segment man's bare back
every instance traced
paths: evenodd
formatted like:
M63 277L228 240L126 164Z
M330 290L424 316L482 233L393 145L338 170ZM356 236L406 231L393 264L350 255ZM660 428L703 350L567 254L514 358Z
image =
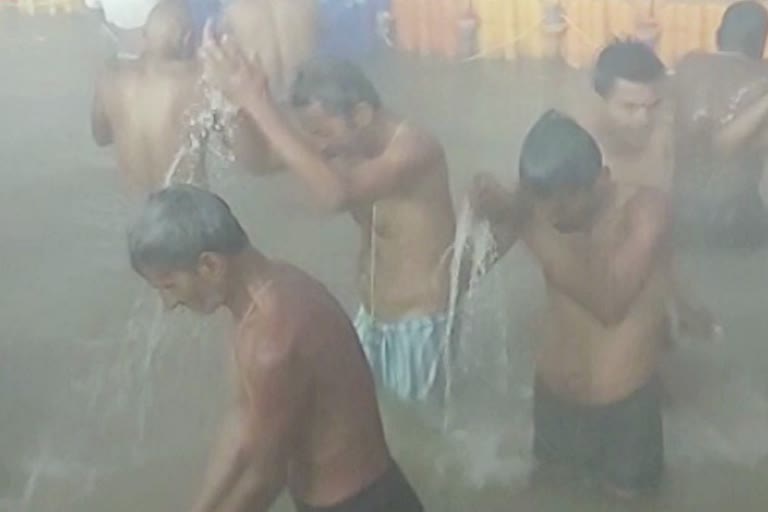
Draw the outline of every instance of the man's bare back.
M768 131L764 120L768 114L768 67L765 63L734 54L717 54L709 55L694 53L684 58L678 66L674 79L675 102L676 106L674 140L676 200L679 204L681 219L692 228L711 226L723 243L730 243L723 239L752 238L750 225L753 221L764 224L759 218L765 215L758 191L763 171Z
M235 38L248 59L252 60L257 57L269 77L272 88L281 98L288 89L300 65L312 56L316 45L316 8L314 0L234 0L225 8L222 30Z
M194 26L192 15L185 2L177 0L162 0L151 12L144 28L144 49L138 60L116 60L109 65L97 84L92 111L92 128L94 138L99 145L115 144L122 174L129 189L139 194L146 194L165 185L172 167L180 172L177 181L200 182L204 177L203 151L194 151L175 166L174 162L192 133L191 121L203 101L200 66L194 59Z
M141 59L136 61L123 61L115 63L105 74L98 84L94 108L94 136L100 145L115 143L119 165L126 183L133 191L144 193L157 189L164 185L172 165L190 135L193 111L200 106L203 98L200 83L200 73L198 65L193 61L169 61L155 62ZM189 180L198 182L204 174L204 163L202 158L193 158L194 161L183 161Z
M391 464L376 403L374 385L352 325L337 302L321 284L292 266L274 263L261 292L255 292L253 312L241 321L236 347L244 413L248 413L249 396L258 403L274 403L277 408L280 400L302 400L290 406L297 413L285 427L295 436L287 445L287 484L294 499L315 506L330 506L341 502L367 486L384 473ZM258 418L243 417L246 424L259 425L261 421L277 421L268 410L258 409ZM274 377L290 386L291 391L281 395L282 386L268 386ZM269 442L258 429L251 434L258 443Z

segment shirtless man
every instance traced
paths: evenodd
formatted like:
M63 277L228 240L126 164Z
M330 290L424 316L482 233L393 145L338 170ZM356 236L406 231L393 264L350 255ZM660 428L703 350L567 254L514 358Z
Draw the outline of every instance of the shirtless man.
M470 199L477 214L491 221L502 254L521 238L539 262L546 281L550 317L538 346L534 403L535 455L542 464L563 464L592 475L612 490L626 497L658 486L663 468L663 440L661 414L655 374L666 335L666 312L669 212L667 196L656 188L618 184L611 179L595 140L574 121L552 110L541 118L526 136L520 160L520 186L515 192L507 192L491 178L478 179Z
M668 194L672 193L674 165L671 106L663 100L667 97L667 78L665 66L650 47L638 41L619 41L606 46L599 54L592 75L592 84L597 101L578 102L586 107L585 111L575 113L575 119L592 135L599 146L606 166L611 169L611 176L619 184L656 188ZM674 271L675 286L670 299L670 314L676 318L680 332L694 336L713 337L720 329L707 309L697 305L676 277Z
M247 60L259 63L268 78L271 88L282 100L288 96L289 86L292 82L300 65L311 58L316 46L316 0L231 0L224 8L215 28L219 33L236 41ZM231 121L229 134L233 138L229 141L236 160L242 169L252 174L261 175L283 171L286 165L272 149L260 130L247 115L240 113Z
M574 111L574 117L596 140L615 180L620 183L656 187L668 192L671 188L672 178L672 144L670 116L665 116L663 97L666 78L666 70L663 64L647 45L633 41L619 41L606 46L598 56L592 75L593 95L591 101L583 101L583 97L579 97L578 105L585 108Z
M101 11L102 27L114 45L118 56L124 58L137 58L142 38L142 28L146 22L151 11L157 4L159 0L85 0L86 6L92 9L97 9Z
M762 60L768 29L768 14L762 4L750 1L736 2L727 9L717 34L718 53L710 54L695 52L687 56L679 63L675 75L675 190L682 235L691 235L692 239L722 246L759 246L768 241L768 216L759 193L768 141L768 67Z
M300 66L312 57L316 46L317 17L315 0L231 0L224 9L221 30L235 38L247 59L252 60L258 57L264 71L269 78L271 89L281 97L287 94Z
M403 400L423 400L443 397L442 359L449 285L446 255L454 239L455 222L445 157L441 145L427 133L383 108L373 86L356 66L342 61L315 61L303 67L293 87L291 101L304 131L310 135L312 143L306 142L286 120L271 96L263 69L243 58L234 44L214 42L209 36L204 45L207 73L216 79L221 89L256 123L285 164L306 184L321 206L330 211L349 211L361 229L362 246L359 263L359 288L362 305L356 324L364 349L380 383Z
M285 487L289 491L298 511L421 512L419 499L390 455L383 432L372 378L353 328L341 307L321 283L289 264L268 259L250 244L249 239L227 205L216 195L190 185L174 185L151 195L139 218L128 234L131 265L161 296L168 309L183 306L202 314L211 314L221 307L230 311L238 327L231 351L235 364L238 399L213 456L207 480L194 512L266 512Z
M190 122L195 108L201 105L200 69L193 57L192 24L183 1L163 0L151 13L144 30L144 51L138 60L119 60L112 63L98 80L92 111L92 130L95 141L100 146L115 144L119 166L128 190L140 195L162 187L181 147L191 135ZM179 163L179 179L186 181L204 181L204 151L190 153L187 160Z

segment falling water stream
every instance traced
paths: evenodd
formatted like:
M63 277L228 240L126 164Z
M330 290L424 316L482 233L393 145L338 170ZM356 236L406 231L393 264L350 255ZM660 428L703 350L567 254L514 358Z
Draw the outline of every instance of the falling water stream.
M205 105L200 109L192 108L189 114L189 128L186 139L177 152L169 168L164 181L165 186L177 183L197 184L203 186L207 186L211 177L207 174L216 168L208 162L206 157L211 153L226 164L234 163L234 156L226 141L232 140L233 120L238 110L224 98L221 92L209 86L203 79L200 85L204 90ZM204 168L205 176L200 176L198 172L199 165Z

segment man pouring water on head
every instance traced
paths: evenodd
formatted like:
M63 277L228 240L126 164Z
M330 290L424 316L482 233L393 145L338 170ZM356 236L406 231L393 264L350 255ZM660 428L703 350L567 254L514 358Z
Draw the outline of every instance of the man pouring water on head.
M534 453L541 465L565 466L592 477L622 497L658 487L663 465L663 434L656 371L667 338L665 301L670 293L669 205L665 193L655 188L613 182L596 143L589 133L571 119L553 111L544 115L529 132L522 146L519 169L520 185L511 193L490 178L478 179L471 197L475 212L491 223L502 255L518 240L523 241L540 265L546 285L549 316L538 337L534 402Z
M172 179L200 183L205 183L205 148L199 147L185 153L181 150L197 132L193 120L204 107L204 97L200 82L200 67L195 59L194 24L192 13L182 0L162 0L151 12L143 31L143 50L137 60L119 60L109 63L97 82L91 114L92 137L99 146L114 145L118 163L126 190L130 193L142 196L161 187Z
M359 69L346 61L314 60L301 68L290 92L290 102L302 130L298 132L279 110L270 92L267 75L257 62L247 60L230 40L216 42L209 33L203 46L207 75L255 123L290 170L301 179L324 210L349 212L360 227L362 246L359 258L359 288L362 306L355 325L375 374L382 385L403 400L423 401L442 398L444 387L442 353L448 323L445 312L450 291L446 255L453 241L455 221L443 148L430 134L385 109L374 87Z
M210 314L222 307L230 312L238 327L230 347L233 355L238 396L234 408L213 455L207 480L193 512L262 512L268 510L278 495L287 488L299 512L421 512L418 498L391 457L385 441L372 378L350 320L324 286L294 266L269 259L255 248L227 205L219 197L190 185L175 185L153 194L128 234L131 265L159 293L168 308L183 306L202 314Z

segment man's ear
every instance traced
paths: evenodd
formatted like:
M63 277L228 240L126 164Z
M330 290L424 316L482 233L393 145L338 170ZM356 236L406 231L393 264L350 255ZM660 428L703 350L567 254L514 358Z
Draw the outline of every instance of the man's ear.
M211 252L203 252L198 259L197 273L203 278L209 281L216 281L221 280L224 275L226 268L226 262L222 255Z

